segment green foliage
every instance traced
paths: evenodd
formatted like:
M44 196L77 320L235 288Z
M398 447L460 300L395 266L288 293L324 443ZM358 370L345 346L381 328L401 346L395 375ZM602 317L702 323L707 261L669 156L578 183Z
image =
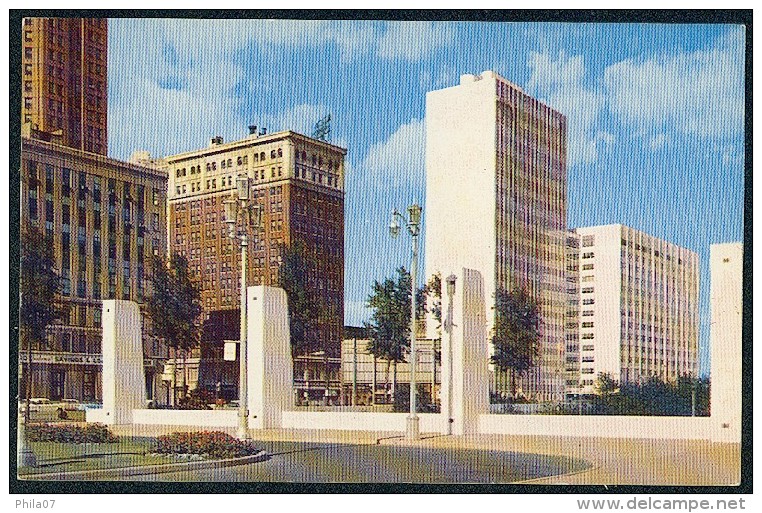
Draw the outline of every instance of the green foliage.
M368 299L368 305L372 310L371 322L366 324L370 339L369 352L378 358L384 359L390 362L397 362L404 361L410 348L411 298L411 274L402 266L397 271L396 279L388 278L381 282L376 281L373 285L373 291ZM426 288L423 287L416 292L416 319L422 319L426 311Z
M302 241L297 240L290 246L281 245L279 249L282 259L278 274L278 286L285 290L288 300L288 309L292 356L298 356L321 349L317 344L317 333L321 319L327 314L327 308L322 298L316 291L310 279L310 274L316 272L318 267L316 259L307 249Z
M176 432L168 435L158 436L156 444L156 452L162 454L195 454L204 455L214 458L228 458L241 457L255 454L260 451L249 441L242 441L220 431L204 431L202 432Z
M84 425L70 424L28 423L25 432L27 441L34 442L84 443L111 443L119 440L105 425L97 423Z
M51 243L43 236L42 232L32 227L26 226L21 235L20 288L20 324L22 339L27 345L36 343L39 347L46 343L46 329L54 322L58 320L63 316L64 310L60 304L60 279L55 269Z
M197 284L189 269L187 260L183 256L176 254L171 255L169 267L164 259L158 256L154 257L152 268L152 296L148 298L146 305L147 314L151 318L153 334L164 340L169 347L187 352L199 345L200 339L199 317L201 313L200 292Z
M429 389L422 383L417 383L416 410L419 413L437 413L441 410L432 400ZM395 392L393 407L393 412L410 412L410 383L399 383Z
M619 386L618 382L616 381L610 373L605 373L601 372L603 373L599 373L595 386L596 390L600 395L605 396L615 393Z
M441 292L442 288L441 275L437 273L432 276L425 288L426 296L432 298L431 312L433 317L438 322L437 330L441 330L442 314L442 297Z
M501 370L511 369L511 388L512 396L516 397L516 377L525 373L534 366L539 356L540 323L538 305L525 289L514 288L510 293L500 286L495 293L495 318L492 336L492 343L494 347L494 353L491 358L491 362Z
M709 416L710 384L708 378L702 378L695 380L688 377L679 377L676 383L667 383L654 376L642 383L627 383L620 385L618 391L606 384L610 382L616 383L611 376L601 373L595 386L601 394L593 399L596 413L614 415L677 416L690 416L692 412L693 395L695 387L696 401L696 416Z

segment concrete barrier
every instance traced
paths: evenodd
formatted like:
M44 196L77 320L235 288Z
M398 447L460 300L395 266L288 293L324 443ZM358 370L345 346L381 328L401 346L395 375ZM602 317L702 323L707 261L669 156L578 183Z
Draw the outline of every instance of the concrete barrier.
M359 412L321 412L283 411L282 416L282 427L294 429L370 431L396 431L404 433L406 429L406 423L407 413ZM445 418L441 414L419 414L421 432L443 432Z
M134 409L132 413L133 424L152 425L200 426L212 428L225 427L235 427L238 423L238 414L237 410L173 410L151 409Z
M610 438L658 439L712 439L716 438L710 417L661 417L584 415L580 416L568 415L500 415L490 414L479 416L479 432L483 434L491 434L553 436L571 436Z

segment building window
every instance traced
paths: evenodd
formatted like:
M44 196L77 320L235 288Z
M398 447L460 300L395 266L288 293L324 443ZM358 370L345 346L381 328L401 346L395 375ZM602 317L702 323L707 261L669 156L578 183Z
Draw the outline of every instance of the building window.
M592 328L594 327L594 323L589 321L587 322L582 322L581 326L583 327L581 328Z
M582 258L585 259L594 258L594 252L586 252L588 253L583 253Z

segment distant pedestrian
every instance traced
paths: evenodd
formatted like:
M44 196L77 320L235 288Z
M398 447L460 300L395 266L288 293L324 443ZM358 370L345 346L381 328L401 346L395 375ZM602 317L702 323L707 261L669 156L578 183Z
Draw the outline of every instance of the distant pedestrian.
M66 420L68 419L68 415L66 411L61 407L58 407L57 409L57 413L58 419L62 420Z

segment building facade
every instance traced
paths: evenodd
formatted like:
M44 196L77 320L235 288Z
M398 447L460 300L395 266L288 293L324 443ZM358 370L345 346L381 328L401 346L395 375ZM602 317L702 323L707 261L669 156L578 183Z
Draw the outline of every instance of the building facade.
M237 340L239 336L240 263L240 245L229 238L224 219L224 202L235 193L237 176L248 176L253 182L253 198L262 210L261 226L247 226L248 240L247 285L277 285L283 249L300 241L315 264L309 270L308 294L327 312L309 346L315 351L324 351L329 358L339 358L343 317L344 265L344 165L345 149L289 131L267 134L257 133L253 126L252 133L245 139L228 143L216 136L207 148L165 158L165 168L169 176L169 244L171 250L187 257L191 269L200 280L204 323L201 349L202 367L199 371L201 382L208 373L203 368L205 362L212 368L220 368L219 376L233 384L237 383L236 366L228 362L229 372L221 360L223 340Z
M626 226L611 225L577 228L578 256L576 272L570 274L571 301L567 314L568 337L578 334L577 342L567 341L567 367L568 393L586 395L595 393L595 384L599 373L609 373L619 383L638 383L653 377L673 383L680 376L698 377L698 322L699 261L696 253Z
M33 347L32 361L33 365L31 396L55 399L99 400L101 396L101 301L105 299L126 299L142 304L150 292L149 274L152 256L166 252L166 175L160 170L124 162L43 140L51 138L32 130L30 138L22 138L21 165L21 225L39 229L51 244L56 267L61 277L61 292L65 314L63 319L49 329L47 344L42 347ZM144 350L149 390L158 383L165 351L155 339L146 333ZM25 348L19 349L23 367L28 363Z
M541 331L539 363L519 381L519 393L533 400L544 401L562 400L564 393L564 317L567 301L565 296L566 182L567 129L565 116L526 94L523 90L492 71L486 71L479 75L462 75L458 86L426 93L426 272L428 276L465 267L478 270L485 280L485 296L490 303L497 288L524 287L537 300L540 309ZM493 387L504 387L507 380L496 377ZM488 308L488 333L495 314Z
M103 155L107 155L107 19L66 18L24 18L22 32L22 94L21 119L23 124L29 123L34 129L49 133L60 132L61 143L70 147Z

